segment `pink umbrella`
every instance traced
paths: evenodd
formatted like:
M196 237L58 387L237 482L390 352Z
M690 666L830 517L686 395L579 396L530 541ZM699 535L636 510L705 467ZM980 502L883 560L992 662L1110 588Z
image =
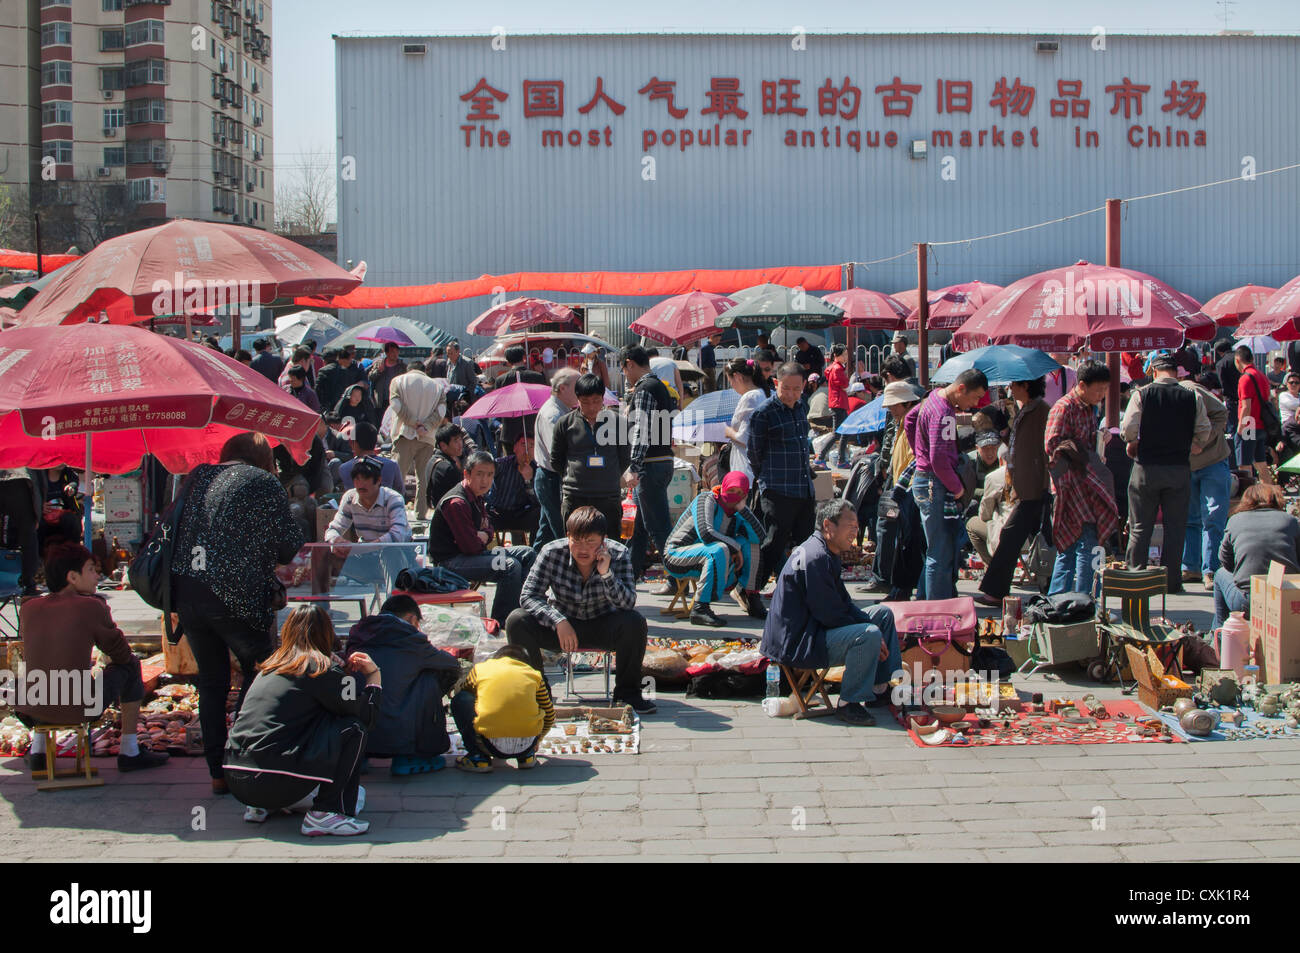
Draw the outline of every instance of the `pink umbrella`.
M136 328L99 324L59 327L19 328L0 333L0 468L84 465L93 472L122 473L138 468L145 453L152 453L171 472L187 472L202 463L216 462L223 443L237 432L255 431L286 445L297 462L305 462L320 416L255 371L209 348Z
M906 290L894 293L890 296L905 306L909 312L919 307L919 288L913 288Z
M415 347L414 343L406 333L397 328L389 326L382 326L371 330L368 334L357 335L357 340L373 341L383 343L394 343L402 347Z
M154 316L205 311L224 306L242 307L300 295L347 293L361 284L360 279L307 248L265 230L218 223L175 219L163 225L134 232L104 241L83 257L56 272L55 277L21 314L18 322L24 327L82 323L104 311L112 323L130 324L143 322Z
M931 330L955 330L997 293L1002 291L1003 287L976 281L972 281L931 291L927 296L930 306L927 328ZM919 302L909 313L906 323L908 329L919 330Z
M522 332L541 324L554 322L577 325L577 316L569 307L542 299L522 297L507 301L484 312L470 322L466 330L468 334L489 337L495 337L502 334Z
M1279 341L1300 340L1300 275L1286 283L1268 298L1241 324L1236 333L1238 337L1265 335L1270 335Z
M716 321L717 316L735 306L736 302L731 298L718 294L694 291L665 299L652 307L629 326L629 331L668 346L687 346L704 339L717 332Z
M844 310L845 318L841 325L861 329L891 331L903 329L907 315L911 309L896 298L882 293L863 288L852 288L822 296L823 300Z
M521 383L510 384L490 392L478 400L461 415L472 418L496 418L519 417L535 414L551 395L551 389L549 385Z
M1214 320L1218 326L1230 328L1236 326L1248 318L1264 304L1278 289L1255 285L1246 285L1220 293L1213 298L1202 307L1201 311Z
M1069 352L1085 347L1096 352L1135 351L1180 347L1186 338L1210 340L1216 331L1213 322L1192 308L1195 303L1173 288L1145 273L1079 261L1075 265L1046 271L1020 279L991 298L952 335L955 346L964 351L993 344L1012 344L1052 352Z

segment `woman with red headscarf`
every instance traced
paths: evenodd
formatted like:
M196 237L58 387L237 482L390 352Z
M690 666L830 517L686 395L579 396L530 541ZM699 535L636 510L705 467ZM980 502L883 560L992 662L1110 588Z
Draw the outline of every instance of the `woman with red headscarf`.
M749 490L749 477L738 471L731 471L720 485L700 493L679 519L667 542L664 566L671 577L697 577L697 598L689 619L692 624L716 627L726 623L714 613L709 604L729 591L736 590L741 604L751 617L762 618L767 614L755 589L759 550L765 534L762 525L745 503Z

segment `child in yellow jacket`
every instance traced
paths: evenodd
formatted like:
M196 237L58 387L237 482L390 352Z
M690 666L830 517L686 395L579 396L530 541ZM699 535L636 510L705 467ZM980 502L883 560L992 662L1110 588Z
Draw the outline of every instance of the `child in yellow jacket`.
M541 740L554 724L554 710L549 688L541 673L530 664L524 650L516 646L504 646L489 659L474 666L463 689L451 699L451 710L467 753L456 761L457 768L476 773L492 772L492 758L515 759L520 770L537 766L535 752Z

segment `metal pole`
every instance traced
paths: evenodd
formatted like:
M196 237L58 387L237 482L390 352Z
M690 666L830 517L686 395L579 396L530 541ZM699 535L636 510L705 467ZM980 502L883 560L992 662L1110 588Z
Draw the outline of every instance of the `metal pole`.
M1122 200L1109 198L1106 202L1106 228L1105 232L1106 250L1106 266L1117 268L1121 266L1121 216ZM1110 380L1106 406L1106 425L1108 429L1118 427L1120 422L1120 356L1118 352L1110 352L1107 356L1107 362L1110 373Z
M855 287L855 274L854 263L850 262L846 267L847 274L842 276L842 287L846 290L851 289ZM850 376L856 372L856 352L858 337L858 329L854 327L846 330L852 333L851 343L848 349L853 358L852 370ZM849 340L848 335L846 332L846 344Z
M928 352L928 321L929 315L927 273L927 259L928 245L924 243L916 243L916 252L918 291L918 353L917 364L920 386L927 387L929 383Z
M232 313L232 349L237 354L241 347L242 313L240 309L236 308Z
M39 213L33 213L34 225L35 250L36 260L36 274L38 279L43 276L43 267L40 217Z
M84 480L84 499L87 503L83 503L84 521L84 540L85 546L88 550L92 550L93 530L94 492L92 466L92 434L88 431L86 435L86 450Z

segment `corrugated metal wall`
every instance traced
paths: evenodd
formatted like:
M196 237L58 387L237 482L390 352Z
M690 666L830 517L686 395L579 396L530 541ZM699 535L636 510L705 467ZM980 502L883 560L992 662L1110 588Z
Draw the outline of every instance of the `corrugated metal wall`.
M1287 97L1300 86L1300 40L1290 37L1108 37L1104 52L1092 49L1092 37L1062 37L1058 54L1036 53L1033 37L998 35L809 36L806 51L792 51L790 36L508 36L506 51L493 52L490 38L429 38L426 56L403 56L400 37L338 39L338 155L354 157L356 178L339 182L339 256L369 262L368 285L415 284L512 271L664 270L869 261L906 250L914 240L947 241L1010 229L1099 206L1109 197L1130 197L1239 176L1245 155L1262 171L1300 161L1296 114ZM1124 221L1123 264L1157 275L1200 299L1247 281L1277 286L1300 271L1300 170L1129 204ZM1040 269L1104 257L1104 225L1100 214L1002 238L933 249L932 287L976 278L1001 284ZM643 130L712 128L714 117L700 115L712 77L737 77L748 118L723 118L721 127L753 129L749 148L643 148ZM510 132L509 147L466 148L462 131L470 105L460 99L482 78L508 94L496 122L472 123ZM909 159L905 143L938 130L991 129L1005 130L1005 147L930 147L927 160ZM564 119L524 118L523 80L564 80ZM1131 147L1125 139L1130 125L1148 126L1207 131L1206 147ZM854 120L818 116L817 88L828 78L862 88L861 109ZM762 114L761 81L799 79L803 118ZM915 286L915 263L906 258L856 271L856 284L892 291ZM999 77L1036 87L1030 114L1005 118L988 101ZM487 298L413 309L408 315L460 333ZM1086 121L1050 117L1057 80L1081 80L1092 111ZM820 129L896 131L897 147L823 148ZM1171 81L1196 80L1208 98L1196 120L1161 111ZM897 77L921 87L910 117L885 117L876 87ZM611 126L612 147L542 147L542 129L602 131ZM1140 116L1111 115L1113 96L1103 90L1127 77L1149 86ZM938 80L972 80L972 113L936 113ZM680 122L639 91L652 77L676 81L676 104L690 111ZM576 111L593 95L597 78L626 111L617 117L602 103L584 116ZM818 147L786 147L781 136L790 128L817 130ZM1074 125L1100 133L1100 149L1075 148ZM1011 146L1010 134L1037 126L1039 148ZM944 155L956 157L956 181L940 179ZM642 156L657 160L655 181L643 180ZM652 300L622 299L626 305L648 306ZM561 300L610 300L566 294Z

